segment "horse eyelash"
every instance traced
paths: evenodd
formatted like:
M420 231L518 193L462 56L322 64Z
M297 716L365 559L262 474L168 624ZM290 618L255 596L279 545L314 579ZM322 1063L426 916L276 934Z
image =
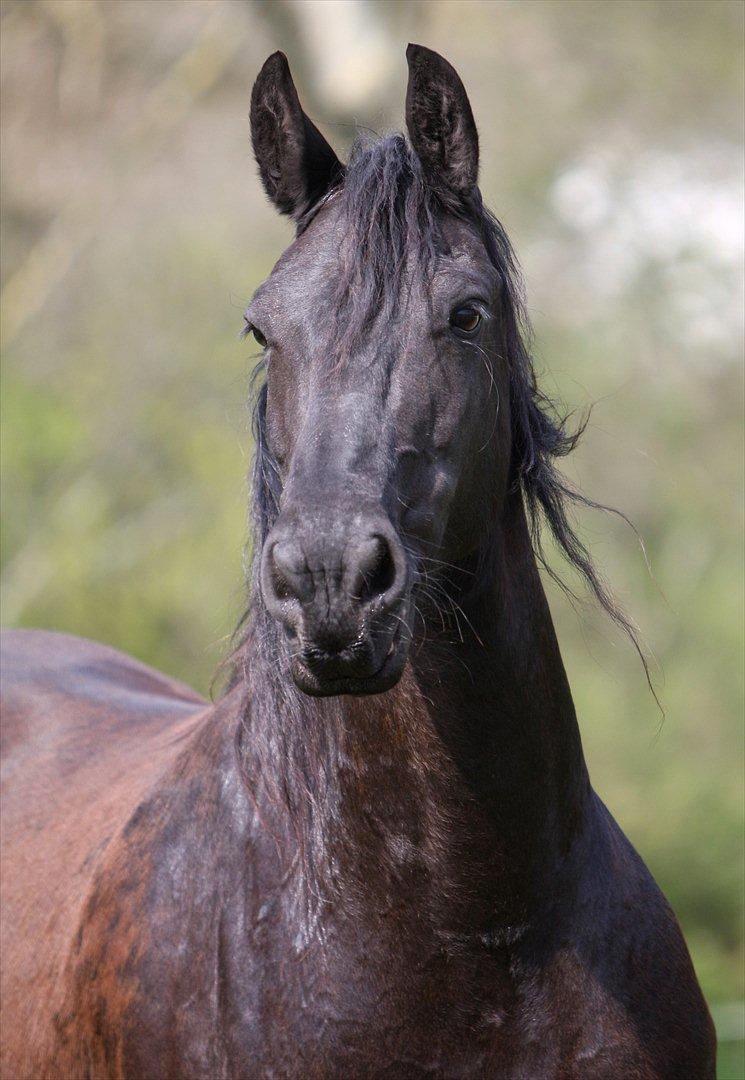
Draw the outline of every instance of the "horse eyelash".
M250 334L258 332L264 340L263 346L257 339L257 343L262 353L266 352L268 350L269 344L264 336L252 322L244 315L244 325L240 333L239 338L242 340L249 336Z

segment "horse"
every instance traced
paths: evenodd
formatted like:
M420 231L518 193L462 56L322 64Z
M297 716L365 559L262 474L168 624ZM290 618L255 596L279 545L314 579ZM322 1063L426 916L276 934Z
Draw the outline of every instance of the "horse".
M3 1073L6 1078L340 1078L674 1078L702 1080L715 1076L715 1034L678 923L647 869L590 785L574 708L539 571L541 527L548 530L612 617L633 634L570 522L571 505L582 498L556 467L577 439L537 384L529 351L519 271L506 234L478 192L478 133L463 82L448 61L425 47L409 45L405 135L358 139L345 166L302 108L284 54L269 56L253 87L250 117L254 152L267 196L295 224L295 238L249 303L244 326L261 348L255 404L254 551L247 604L222 692L214 702L106 646L42 631L9 631L4 648L3 942Z

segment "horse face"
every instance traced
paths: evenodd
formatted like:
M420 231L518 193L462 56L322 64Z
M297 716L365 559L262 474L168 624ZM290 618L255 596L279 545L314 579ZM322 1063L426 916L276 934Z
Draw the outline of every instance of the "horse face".
M279 208L299 219L300 233L251 302L245 321L265 350L267 385L264 438L280 487L278 513L263 545L260 579L265 605L289 635L295 684L311 695L378 693L391 687L402 674L411 635L413 590L419 566L460 561L477 548L506 482L509 451L508 384L498 361L500 280L474 226L448 210L448 200L476 189L477 141L469 106L458 76L440 57L412 47L407 113L411 147L398 135L359 152L345 172L300 107L283 57L270 57L254 89L251 114L254 143L266 189Z

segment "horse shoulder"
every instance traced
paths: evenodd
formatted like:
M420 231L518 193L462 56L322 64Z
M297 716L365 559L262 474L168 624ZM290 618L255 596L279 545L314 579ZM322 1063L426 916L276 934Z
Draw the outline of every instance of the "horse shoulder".
M235 751L237 712L229 700L212 709L167 770L146 793L108 848L85 899L68 965L66 999L58 1020L61 1040L77 1062L84 1062L93 1075L147 1075L152 1078L175 1075L223 1076L228 1074L226 1031L235 1012L251 1017L258 1011L252 995L259 993L259 978L252 978L251 934L256 885L252 871L256 824L253 806L240 773ZM239 1009L235 1000L236 985L243 996Z
M2 964L3 1004L15 1022L4 1026L2 1049L3 1075L55 1075L50 1056L57 1042L53 1017L62 1000L63 971L87 892L110 844L147 789L177 754L181 743L198 721L205 703L194 692L114 650L66 635L33 631L12 631L2 634L3 746L2 775L2 873L3 887Z
M624 1061L625 1075L643 1078L705 1078L714 1077L716 1042L712 1021L699 987L683 935L673 911L638 853L600 800L596 799L596 824L588 867L578 894L575 915L573 957L571 979L582 983L584 1007L576 1012L587 1016L584 1037L578 1044L578 1059L586 1076L611 1077Z

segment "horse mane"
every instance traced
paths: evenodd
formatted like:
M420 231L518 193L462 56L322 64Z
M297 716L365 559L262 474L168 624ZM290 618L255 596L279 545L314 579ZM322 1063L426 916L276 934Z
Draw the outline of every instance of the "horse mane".
M418 158L403 134L377 139L359 138L354 145L342 182L301 220L298 231L302 233L329 199L338 200L344 219L346 240L341 252L341 272L330 302L340 356L353 347L376 316L395 318L406 297L406 276L414 267L429 276L443 244L438 211L443 208L476 228L501 282L501 320L505 358L509 367L511 416L513 436L512 480L522 491L534 552L545 571L571 599L576 597L546 556L544 537L547 530L567 563L579 574L602 609L630 639L642 661L648 683L651 678L636 626L614 597L571 519L576 507L596 509L617 515L634 528L623 513L589 498L571 484L558 468L558 462L575 448L587 425L587 417L572 431L569 416L539 387L530 348L531 334L519 265L503 226L484 204L478 188L460 200L429 185ZM260 361L253 376L259 384L254 411L255 459L253 477L254 554L256 559L276 516L280 491L278 470L269 451L265 435L266 387L260 382L264 364ZM248 611L240 623L245 627Z

